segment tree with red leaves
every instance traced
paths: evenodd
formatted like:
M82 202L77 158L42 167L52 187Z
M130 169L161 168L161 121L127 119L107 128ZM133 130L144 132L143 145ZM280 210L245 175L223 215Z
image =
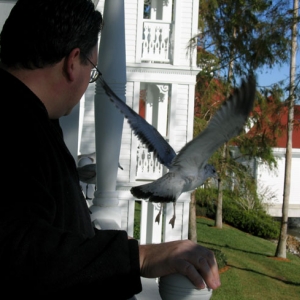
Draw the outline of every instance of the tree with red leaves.
M196 88L195 123L195 130L202 130L218 105L228 94L230 90L239 77L249 73L249 70L254 71L266 65L270 67L287 61L290 47L290 37L288 31L290 27L290 18L291 14L289 4L285 1L278 1L274 2L265 0L249 1L217 1L205 0L199 2L199 34L191 40L190 48L197 44L197 61L202 70L199 74ZM272 149L283 128L279 121L284 111L284 107L278 94L277 86L271 88L270 98L258 93L258 97L255 109L252 116L249 120L248 128L249 134L245 132L216 152L212 159L220 175L218 204L216 224L222 227L222 190L223 180L229 177L228 174L237 174L234 179L256 192L256 187L251 177L244 175L248 172L242 172L241 163L235 163L242 157L258 159L271 167L276 167L276 161L272 153ZM228 183L224 182L224 188Z

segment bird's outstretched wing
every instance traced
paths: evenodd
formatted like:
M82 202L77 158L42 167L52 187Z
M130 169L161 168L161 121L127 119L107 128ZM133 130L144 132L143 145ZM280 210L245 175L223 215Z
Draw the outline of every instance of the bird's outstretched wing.
M179 166L183 168L193 165L199 168L203 167L204 165L214 152L223 144L239 134L242 130L251 111L252 111L256 92L256 82L254 76L248 76L247 81L243 80L240 88L235 90L231 96L226 100L222 104L210 121L205 129L195 138L184 146L173 161L172 166Z
M139 115L117 96L111 89L104 80L101 75L99 78L103 88L110 99L115 105L124 115L134 133L143 144L145 144L149 152L153 152L157 158L159 162L169 168L173 159L176 155L175 151L157 130L156 128L151 125L144 119Z

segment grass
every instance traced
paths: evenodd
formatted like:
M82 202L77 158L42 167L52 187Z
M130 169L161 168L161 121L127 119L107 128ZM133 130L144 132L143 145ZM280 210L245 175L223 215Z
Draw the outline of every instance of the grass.
M292 300L300 299L300 258L294 255L287 253L287 260L280 260L273 257L275 253L276 248L275 244L267 240L253 236L226 225L221 229L213 227L215 221L204 218L198 218L197 223L198 243L207 247L213 250L219 250L225 255L227 262L227 267L220 269L221 283L221 287L214 291L211 300L248 300L253 299Z
M287 260L282 260L274 258L276 245L270 241L256 237L224 224L222 229L215 228L213 220L205 218L197 218L197 225L198 243L214 251L219 262L221 280L222 286L214 291L211 300L282 300L300 300L300 258L287 252ZM140 203L136 202L135 220L135 227L134 234L135 238L139 239L139 227L141 207ZM226 267L223 268L224 262L226 260Z
M139 239L140 235L140 229L141 211L141 201L135 201L135 205L134 222L134 231L133 236L135 239Z

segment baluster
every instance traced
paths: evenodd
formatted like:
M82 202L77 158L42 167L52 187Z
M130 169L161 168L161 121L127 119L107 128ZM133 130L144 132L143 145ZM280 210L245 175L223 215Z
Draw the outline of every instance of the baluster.
M159 56L160 55L159 42L159 31L160 31L159 27L155 27L155 52L156 56Z
M142 154L142 173L144 170L144 168L146 164L145 159L146 155L145 154L145 149L143 149Z
M154 55L154 51L153 46L154 48L153 36L156 36L153 33L153 27L151 26L149 26L149 55L152 56Z

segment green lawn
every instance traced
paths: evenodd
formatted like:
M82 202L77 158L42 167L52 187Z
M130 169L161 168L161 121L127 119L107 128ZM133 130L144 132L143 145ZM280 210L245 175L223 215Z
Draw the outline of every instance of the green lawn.
M214 291L211 300L300 300L300 257L288 253L287 260L277 260L273 257L275 253L276 248L275 244L267 240L250 235L227 225L223 225L223 229L218 229L214 227L214 221L206 218L197 218L197 225L198 243L207 247L215 251L216 255L221 257L220 252L226 257L228 270L221 272L221 287ZM139 238L140 207L140 203L136 202L135 220L135 238Z
M271 242L264 239L253 236L226 225L221 229L213 228L214 221L206 218L198 218L197 223L198 243L212 249L221 250L226 257L228 269L220 275L222 284L220 288L214 291L211 300L246 300L250 299L269 300L296 300L300 300L300 258L289 253L286 260L279 260L274 258L276 246Z

